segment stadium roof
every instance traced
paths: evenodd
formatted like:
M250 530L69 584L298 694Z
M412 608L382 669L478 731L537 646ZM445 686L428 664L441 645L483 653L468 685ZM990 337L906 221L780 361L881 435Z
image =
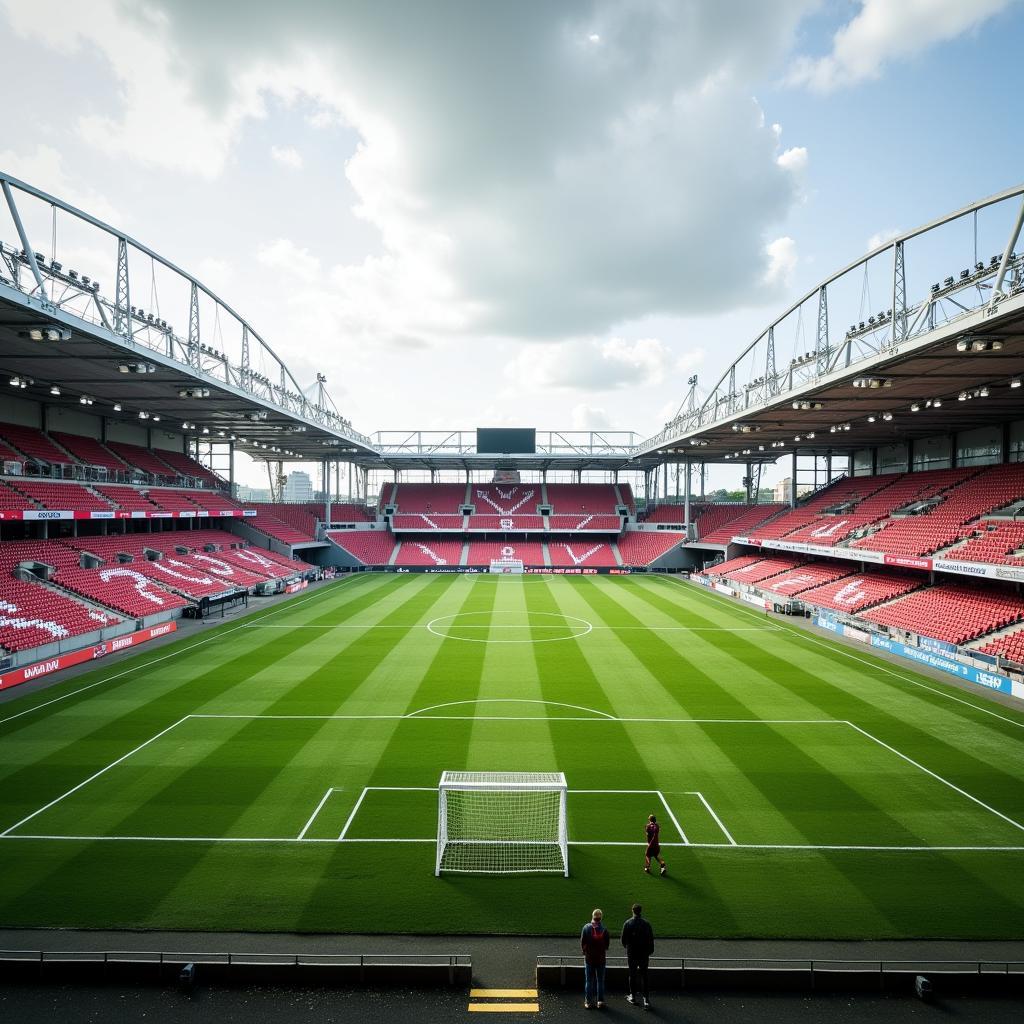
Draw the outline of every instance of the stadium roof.
M775 461L784 454L842 452L943 434L1020 417L1024 408L1024 259L1013 252L1024 221L1024 186L1008 189L893 239L850 264L803 296L742 352L707 395L701 395L694 376L683 411L657 435L645 441L628 431L538 431L537 451L503 456L476 452L475 431L386 431L369 438L341 416L328 395L323 374L305 390L255 329L195 278L122 232L17 179L0 174L13 239L0 241L0 369L19 393L50 405L89 406L96 415L216 441L229 441L255 459L339 459L389 469L481 470L504 464L526 469L643 470L688 456L698 462ZM21 213L33 203L57 224L58 215L98 234L110 253L111 288L34 251ZM965 269L927 286L935 264L932 241L948 226L973 217L976 239L979 213L993 214L1005 245L1002 252L978 262L976 248ZM132 304L132 285L141 262L152 302L161 275L165 310L173 308L188 329L179 332L160 315ZM805 320L817 324L814 342L783 365L775 350L794 323L801 339ZM880 265L888 307L865 316L863 297ZM850 292L861 294L858 316L841 337L834 326L839 297L851 309Z

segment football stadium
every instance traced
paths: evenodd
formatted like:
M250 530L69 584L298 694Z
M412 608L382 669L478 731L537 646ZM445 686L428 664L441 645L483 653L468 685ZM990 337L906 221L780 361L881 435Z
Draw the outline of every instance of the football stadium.
M608 990L642 1004L616 930L636 902L660 941L649 972L667 1019L731 1019L728 1006L687 1002L685 993L720 989L862 991L871 999L973 993L996 1021L1020 1011L1024 931L1024 184L979 197L891 235L769 310L757 334L735 337L714 372L680 373L677 412L656 430L572 427L557 403L540 422L500 391L479 424L400 428L404 389L478 387L470 360L459 377L415 382L399 363L345 383L367 393L378 422L355 426L321 371L310 384L306 356L265 336L221 290L97 210L0 167L0 574L0 1005L13 986L152 983L191 992L202 981L383 991L383 1018L448 1019L472 1011L570 1016L580 1005L585 963L576 937L595 906L612 916Z

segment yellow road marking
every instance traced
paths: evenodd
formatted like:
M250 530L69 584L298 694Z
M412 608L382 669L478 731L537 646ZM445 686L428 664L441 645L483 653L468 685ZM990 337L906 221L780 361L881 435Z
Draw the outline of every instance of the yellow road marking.
M536 999L538 995L537 989L533 988L496 988L492 989L488 988L473 988L470 993L470 998L531 998Z
M469 1004L468 1008L469 1012L486 1012L535 1013L539 1012L539 1003L533 1002L519 1002L515 1003L477 1003Z

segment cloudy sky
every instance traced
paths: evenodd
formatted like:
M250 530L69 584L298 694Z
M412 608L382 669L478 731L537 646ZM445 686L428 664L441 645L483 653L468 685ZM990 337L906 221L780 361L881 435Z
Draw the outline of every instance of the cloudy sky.
M88 0L0 0L0 34L10 101L0 113L0 168L105 218L195 274L252 322L305 383L324 371L337 406L360 430L473 427L479 424L629 429L648 437L676 412L692 373L709 385L776 312L878 240L1015 183L1021 176L1024 136L1014 128L1012 94L1024 32L1024 6L1013 0L508 0L291 0ZM113 268L92 273L112 283Z

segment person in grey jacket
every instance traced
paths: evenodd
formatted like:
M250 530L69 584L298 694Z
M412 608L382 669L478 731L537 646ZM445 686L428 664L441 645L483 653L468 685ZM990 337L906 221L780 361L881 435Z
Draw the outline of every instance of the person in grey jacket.
M638 902L632 905L632 915L624 924L621 936L621 941L626 950L629 976L629 994L626 999L631 1003L638 1006L642 1005L645 1010L650 1008L648 980L649 959L653 954L655 946L653 929L649 922L642 917L642 907Z

